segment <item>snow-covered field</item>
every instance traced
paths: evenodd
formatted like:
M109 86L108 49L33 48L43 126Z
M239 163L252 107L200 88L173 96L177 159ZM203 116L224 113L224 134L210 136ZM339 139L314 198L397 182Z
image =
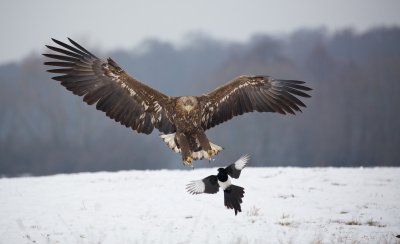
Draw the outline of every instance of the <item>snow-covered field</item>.
M400 168L245 168L239 180L233 180L233 183L244 187L246 192L242 206L243 212L235 216L233 211L224 208L222 192L212 195L189 195L185 190L185 185L192 180L196 180L217 172L215 169L196 169L192 171L128 171L113 173L87 173L41 177L9 178L0 179L0 243L6 244L11 243L400 243L400 239L395 236L400 234Z

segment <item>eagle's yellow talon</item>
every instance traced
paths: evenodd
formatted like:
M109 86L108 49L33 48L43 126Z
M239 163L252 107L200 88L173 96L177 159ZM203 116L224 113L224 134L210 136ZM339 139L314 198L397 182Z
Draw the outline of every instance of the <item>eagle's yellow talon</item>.
M188 156L185 161L188 165L191 165L193 160L192 157Z
M210 162L212 158L212 157L215 153L212 149L211 149L207 151L208 155L208 158L207 158Z

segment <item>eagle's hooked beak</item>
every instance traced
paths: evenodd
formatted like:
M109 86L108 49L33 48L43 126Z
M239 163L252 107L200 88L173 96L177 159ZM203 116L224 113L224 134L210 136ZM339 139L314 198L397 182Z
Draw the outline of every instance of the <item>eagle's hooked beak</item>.
M193 106L191 105L185 105L184 108L187 112L188 114L193 110Z

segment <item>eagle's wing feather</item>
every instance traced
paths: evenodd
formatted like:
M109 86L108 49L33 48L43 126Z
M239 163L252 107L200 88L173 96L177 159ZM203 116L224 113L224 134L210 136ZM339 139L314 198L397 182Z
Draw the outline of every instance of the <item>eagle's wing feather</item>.
M241 170L243 170L247 165L248 160L250 159L250 155L246 154L246 155L241 156L237 161L230 165L225 168L229 176L236 179L239 178L240 174L241 174Z
M107 116L124 125L130 127L138 132L149 134L156 128L165 134L175 132L175 127L168 116L171 109L171 98L153 89L130 76L115 62L110 57L106 61L100 59L69 38L72 45L53 39L54 42L63 48L51 46L46 46L55 53L42 55L53 59L53 61L45 62L45 65L58 67L47 71L61 75L53 77L54 80L60 81L62 85L75 94L80 96L84 96L83 100L89 105L96 104L96 108L106 113Z
M202 116L202 126L205 130L211 128L236 116L244 113L256 111L261 112L277 112L283 114L289 113L293 114L297 111L301 111L300 107L305 107L305 104L299 100L296 96L305 97L311 97L303 91L312 90L308 87L303 85L304 81L290 80L276 80L267 76L241 76L203 96L199 97L203 107Z
M218 180L217 176L213 175L211 175L201 180L193 181L188 184L187 183L186 189L189 193L194 194L199 194L203 193L214 194L218 192L219 190Z

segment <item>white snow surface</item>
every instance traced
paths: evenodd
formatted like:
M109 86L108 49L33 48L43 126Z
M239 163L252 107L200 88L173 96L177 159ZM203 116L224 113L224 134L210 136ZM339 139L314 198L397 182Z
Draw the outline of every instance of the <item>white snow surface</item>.
M235 216L233 211L225 208L223 202L223 193L191 195L186 192L185 187L190 181L201 179L217 172L216 168L198 169L187 171L174 170L106 172L48 176L44 177L0 178L0 243L178 243L400 243L400 239L395 236L400 234L400 168L249 168L243 169L240 179L232 179L232 183L245 188L245 195L243 199L242 212Z

